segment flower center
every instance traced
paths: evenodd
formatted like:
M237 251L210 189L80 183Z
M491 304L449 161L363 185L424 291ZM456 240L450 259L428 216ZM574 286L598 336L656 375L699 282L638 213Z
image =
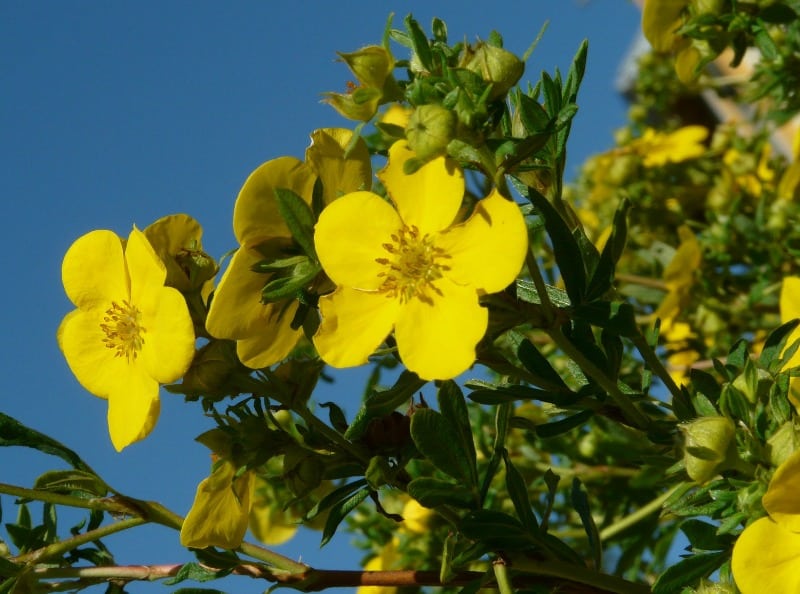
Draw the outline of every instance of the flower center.
M111 307L107 310L100 326L106 336L102 340L108 348L116 350L115 357L125 357L130 362L136 358L144 343L143 335L147 330L140 325L141 312L126 300L120 304L113 301Z
M399 297L404 303L414 296L426 302L432 302L431 291L441 296L441 290L434 286L433 282L442 277L444 271L451 269L441 261L450 257L444 250L435 246L433 239L430 235L421 236L417 227L412 225L401 228L399 232L391 236L392 242L381 245L388 253L390 257L377 258L376 262L385 266L386 270L379 274L384 280L380 290L393 297Z

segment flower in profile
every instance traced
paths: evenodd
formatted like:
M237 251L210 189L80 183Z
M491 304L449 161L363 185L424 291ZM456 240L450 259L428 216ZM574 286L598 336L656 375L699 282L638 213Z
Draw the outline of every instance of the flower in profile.
M147 436L156 423L160 409L158 393L159 385L177 380L186 372L193 358L195 337L191 318L183 296L175 288L165 287L166 268L144 235L135 226L126 242L111 231L101 230L93 231L76 240L66 253L62 266L62 279L67 296L77 308L65 317L57 332L58 343L71 370L83 387L93 394L108 400L108 423L111 440L117 451Z
M481 295L501 291L513 281L521 268L527 246L527 228L518 206L495 191L478 203L471 217L463 222L456 221L465 189L463 174L448 158L438 156L410 175L404 174L404 163L415 156L401 140L390 147L388 164L379 174L392 203L371 192L361 191L346 194L328 206L320 216L315 232L315 246L322 267L338 288L319 300L322 322L313 340L322 359L334 367L361 366L394 329L399 355L406 367L424 379L446 379L456 377L474 362L476 345L486 331L489 312L478 303Z
M708 135L708 129L699 125L692 125L683 127L673 132L660 132L650 128L646 129L641 137L632 141L629 145L629 149L642 157L642 162L645 167L659 167L669 163L678 163L702 156L707 150L704 143Z
M299 305L292 297L267 303L262 300L262 288L277 276L275 271L261 272L254 269L262 262L300 253L280 212L275 190L290 190L310 205L315 183L321 180L325 205L341 194L370 187L371 167L366 146L360 139L346 157L345 152L352 138L352 132L344 129L321 129L312 134L312 144L307 150L305 163L293 157L281 157L262 164L246 180L235 203L233 221L234 232L240 246L231 259L212 300L206 324L209 334L217 338L235 340L239 359L244 365L255 369L270 366L285 358L303 336L302 328L291 326Z
M761 518L747 526L734 545L731 567L737 585L742 594L758 594L763 592L786 593L800 592L800 497L800 451L796 451L778 467L762 500L763 506L769 517Z
M193 504L183 523L180 534L180 542L184 547L203 548L214 546L226 549L235 549L239 547L247 530L256 478L253 472L249 470L237 475L236 465L225 459L215 459L211 474L198 485Z

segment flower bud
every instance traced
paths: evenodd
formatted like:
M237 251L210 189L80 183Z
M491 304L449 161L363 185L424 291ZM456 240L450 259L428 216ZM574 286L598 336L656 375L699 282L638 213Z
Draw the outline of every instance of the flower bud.
M202 347L196 354L189 369L185 375L181 384L182 390L186 395L200 394L207 396L223 396L235 393L238 388L230 384L231 377L237 372L244 369L238 361L235 352L235 344L231 341L214 340Z
M319 456L301 447L295 447L289 447L284 457L283 468L283 477L292 493L299 497L306 495L321 484L325 466Z
M687 473L691 478L699 483L705 483L728 466L730 461L736 458L735 443L735 427L733 421L726 417L718 416L716 417L702 417L680 426L685 436L685 446L684 461Z
M524 71L524 62L512 53L502 48L483 43L479 43L477 47L473 49L466 61L465 67L481 76L483 80L492 83L492 88L489 98L493 100L505 95L520 79Z
M693 10L694 14L712 14L717 15L721 13L724 6L724 0L692 0L690 5Z
M387 50L380 46L367 46L355 52L349 53L337 53L347 65L362 86L382 89L394 65L394 60Z
M454 136L456 124L456 118L453 112L437 104L418 106L409 119L406 129L406 136L409 146L419 158L425 161L444 154L450 141Z

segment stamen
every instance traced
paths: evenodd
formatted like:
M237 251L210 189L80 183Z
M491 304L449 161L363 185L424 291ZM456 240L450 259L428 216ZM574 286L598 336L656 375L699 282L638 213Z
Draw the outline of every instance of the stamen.
M416 298L428 303L432 302L431 292L441 296L441 290L432 284L442 277L442 273L450 269L442 260L450 259L450 255L441 248L434 245L434 239L429 235L421 236L419 229L413 225L404 227L397 233L391 235L393 242L381 245L392 258L381 257L374 260L386 268L378 276L386 278L380 288L389 297L398 297L405 302L412 298Z
M136 358L145 341L142 335L147 331L140 323L141 312L126 300L121 305L115 301L106 312L100 327L107 336L101 340L107 348L116 350L115 357L124 357L130 362Z

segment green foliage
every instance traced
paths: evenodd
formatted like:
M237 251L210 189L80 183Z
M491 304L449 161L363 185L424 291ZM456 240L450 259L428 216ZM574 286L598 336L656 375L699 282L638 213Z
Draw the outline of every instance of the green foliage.
M215 426L197 439L236 469L233 481L254 478L271 485L258 513L293 513L294 522L320 529L323 546L340 530L349 529L383 570L417 570L432 585L475 591L482 585L531 592L564 590L686 592L719 569L722 585L730 585L730 554L743 527L765 514L760 500L776 467L800 445L792 382L800 373L787 365L800 346L793 336L799 322L783 320L778 298L784 278L800 274L800 241L797 162L771 152L766 132L744 135L732 124L706 122L708 140L687 141L689 118L678 108L702 90L708 96L720 86L703 74L690 87L676 82L671 62L655 55L643 56L631 95L631 124L618 133L617 146L589 160L576 182L565 186L566 151L587 61L588 43L581 44L566 74L542 72L536 84L517 85L527 62L504 49L501 36L493 31L485 41L449 43L446 24L435 18L431 35L409 14L401 31L388 24L381 48L370 46L384 59L395 41L409 56L395 60L387 87L356 90L350 98L357 107L379 97L411 111L408 127L379 121L364 137L371 155L384 156L391 142L405 137L417 154L409 170L444 156L471 173L461 215L466 217L490 188L522 201L530 242L524 268L509 288L480 298L489 315L489 329L475 351L477 379L428 383L402 367L391 335L375 354L360 409L349 419L338 402L314 402L316 384L332 379L312 347L319 298L335 290L317 260L313 228L324 206L322 178L315 185L311 207L291 190L277 189L275 204L292 237L279 245L259 244L262 259L251 269L265 278L259 297L264 304L299 303L290 328L306 335L288 358L270 368L250 370L239 362L235 343L207 335L182 383L169 389L197 403ZM4 525L9 544L0 543L0 592L35 591L35 580L85 561L99 569L115 562L102 541L110 533L151 521L180 530L182 519L157 505L117 494L68 447L0 413L0 446L35 448L71 466L47 470L30 488L0 485L0 492L16 497L17 519ZM731 47L736 63L751 46L762 52L755 75L758 91L745 82L731 89L741 101L765 100L751 122L758 131L797 114L798 4L789 2L719 2L711 13L691 2L682 13L681 40L703 50L701 66ZM336 577L244 541L235 551L196 549L198 563L184 564L166 583L215 580L239 572L308 591L341 584ZM87 520L63 535L55 512L59 505L90 509ZM680 561L668 556L679 530L690 543ZM193 314L202 328L209 304L193 294ZM32 501L43 501L41 522L33 521ZM95 583L76 574L75 590ZM218 591L183 587L181 593Z

